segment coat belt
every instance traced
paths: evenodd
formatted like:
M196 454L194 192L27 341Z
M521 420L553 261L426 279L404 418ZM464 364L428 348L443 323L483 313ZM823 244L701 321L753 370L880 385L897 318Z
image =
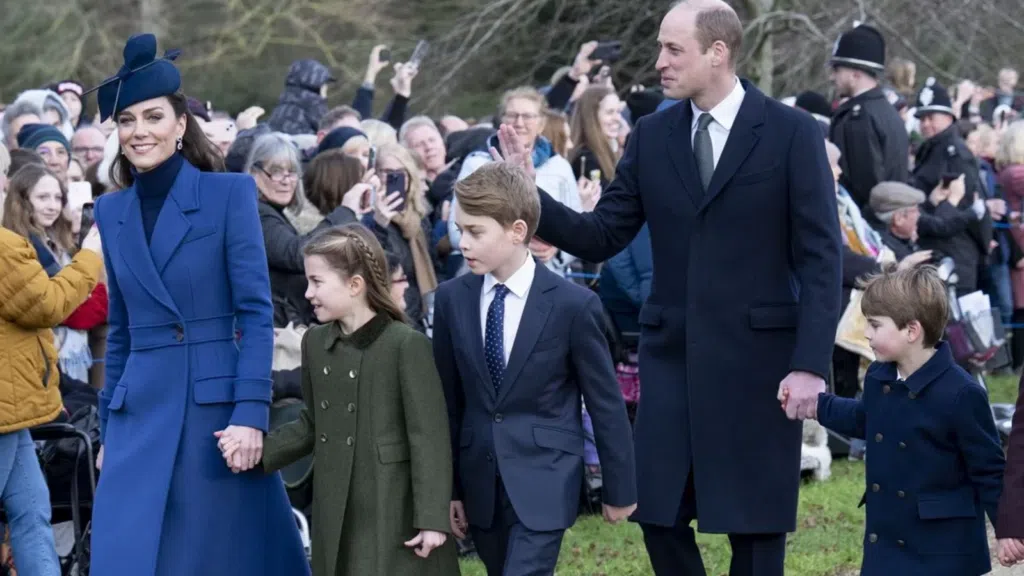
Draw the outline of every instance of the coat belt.
M210 318L192 319L176 322L171 322L164 324L129 327L131 346L132 351L149 350L159 348L180 346L218 341L229 341L236 338L235 321L234 314Z

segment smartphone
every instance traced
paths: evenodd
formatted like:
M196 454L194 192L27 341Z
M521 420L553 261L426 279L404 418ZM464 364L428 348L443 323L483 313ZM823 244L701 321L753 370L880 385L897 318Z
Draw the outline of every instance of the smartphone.
M390 49L386 48L380 51L379 56L379 62L391 62L391 53Z
M408 64L419 67L423 59L429 51L429 43L425 40L420 40L408 62Z
M68 198L67 205L69 209L75 209L93 201L92 194L92 185L88 182L72 182L68 184Z
M375 146L371 146L369 151L368 160L367 170L375 169L375 165L377 153L377 150Z
M385 197L391 196L393 193L398 192L403 202L407 199L408 191L406 184L406 174L403 172L391 172L387 174L386 182Z
M94 224L94 203L90 201L84 204L82 208L81 225L79 235L79 240L78 245L81 246Z
M590 57L593 60L601 60L602 64L610 65L622 58L622 41L609 41L599 43L597 47Z
M579 173L581 177L587 174L586 165L587 157L584 155L580 155L580 169Z

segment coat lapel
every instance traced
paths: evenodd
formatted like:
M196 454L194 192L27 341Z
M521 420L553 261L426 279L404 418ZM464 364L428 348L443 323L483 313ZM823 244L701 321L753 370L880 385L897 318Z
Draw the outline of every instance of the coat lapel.
M695 206L699 206L700 200L703 196L703 190L692 148L691 131L693 115L689 100L685 100L679 105L674 107L676 116L671 122L670 134L667 140L668 155L683 183L688 197Z
M191 223L185 214L199 209L199 171L188 163L184 161L155 224L150 249L154 265L158 273L162 275L168 263L175 253L191 228Z
M175 314L179 314L176 306L160 277L155 266L148 247L142 222L140 204L136 191L133 187L126 190L124 194L128 200L120 219L120 226L117 238L119 251L128 268L151 296ZM154 232L154 241L156 236Z
M542 332L552 308L552 303L547 293L557 287L556 276L542 264L538 263L536 267L535 277L529 291L523 315L517 330L516 336L498 395L497 402L500 404L515 384L517 379L539 338Z
M759 140L759 129L763 122L764 116L765 96L754 86L746 81L742 81L745 92L744 98L718 163L713 174L709 187L700 206L701 211L720 193L746 159Z
M470 354L470 361L476 369L479 379L483 384L492 400L497 396L486 364L481 323L480 299L483 282L483 275L468 275L463 285L465 292L465 298L463 304L457 307L466 311L462 315L464 333L468 335L468 350Z

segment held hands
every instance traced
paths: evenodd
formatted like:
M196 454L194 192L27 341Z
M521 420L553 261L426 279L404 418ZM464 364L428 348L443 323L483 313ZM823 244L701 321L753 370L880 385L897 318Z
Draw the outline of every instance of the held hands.
M263 432L257 429L243 426L230 425L225 430L214 432L214 436L219 439L218 446L227 464L235 474L253 469L262 458Z
M1024 562L1024 540L1020 539L998 539L998 559L1001 564L1008 567L1019 563Z
M427 558L432 550L443 545L447 538L446 534L439 532L427 530L421 530L414 538L404 543L405 547L414 548L416 555L422 558Z
M463 502L459 500L453 500L450 504L450 521L452 532L458 539L465 539L467 534L468 524L464 507Z
M604 519L610 524L616 524L629 518L638 506L635 503L629 506L621 507L612 506L605 504L602 505Z
M816 418L817 403L819 394L825 392L825 381L818 376L807 372L795 371L789 373L781 383L777 397L790 420L803 420Z

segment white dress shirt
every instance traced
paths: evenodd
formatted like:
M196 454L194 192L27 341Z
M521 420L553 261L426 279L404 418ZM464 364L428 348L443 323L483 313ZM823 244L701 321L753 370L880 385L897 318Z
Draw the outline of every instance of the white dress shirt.
M525 261L516 272L512 274L504 284L508 288L509 292L505 297L503 336L504 360L507 365L524 311L527 298L535 276L536 262L532 256L527 255ZM489 307L494 298L495 293L494 288L499 282L492 274L488 273L484 277L480 302L481 310L481 336L484 340L484 344L486 348L486 337L487 315Z
M716 106L709 112L713 119L708 128L713 150L714 167L717 167L731 130L743 101L745 94L742 84L737 77L733 90ZM691 105L693 113L693 119L691 127L691 144L698 128L699 116L705 112L698 107L691 99Z

